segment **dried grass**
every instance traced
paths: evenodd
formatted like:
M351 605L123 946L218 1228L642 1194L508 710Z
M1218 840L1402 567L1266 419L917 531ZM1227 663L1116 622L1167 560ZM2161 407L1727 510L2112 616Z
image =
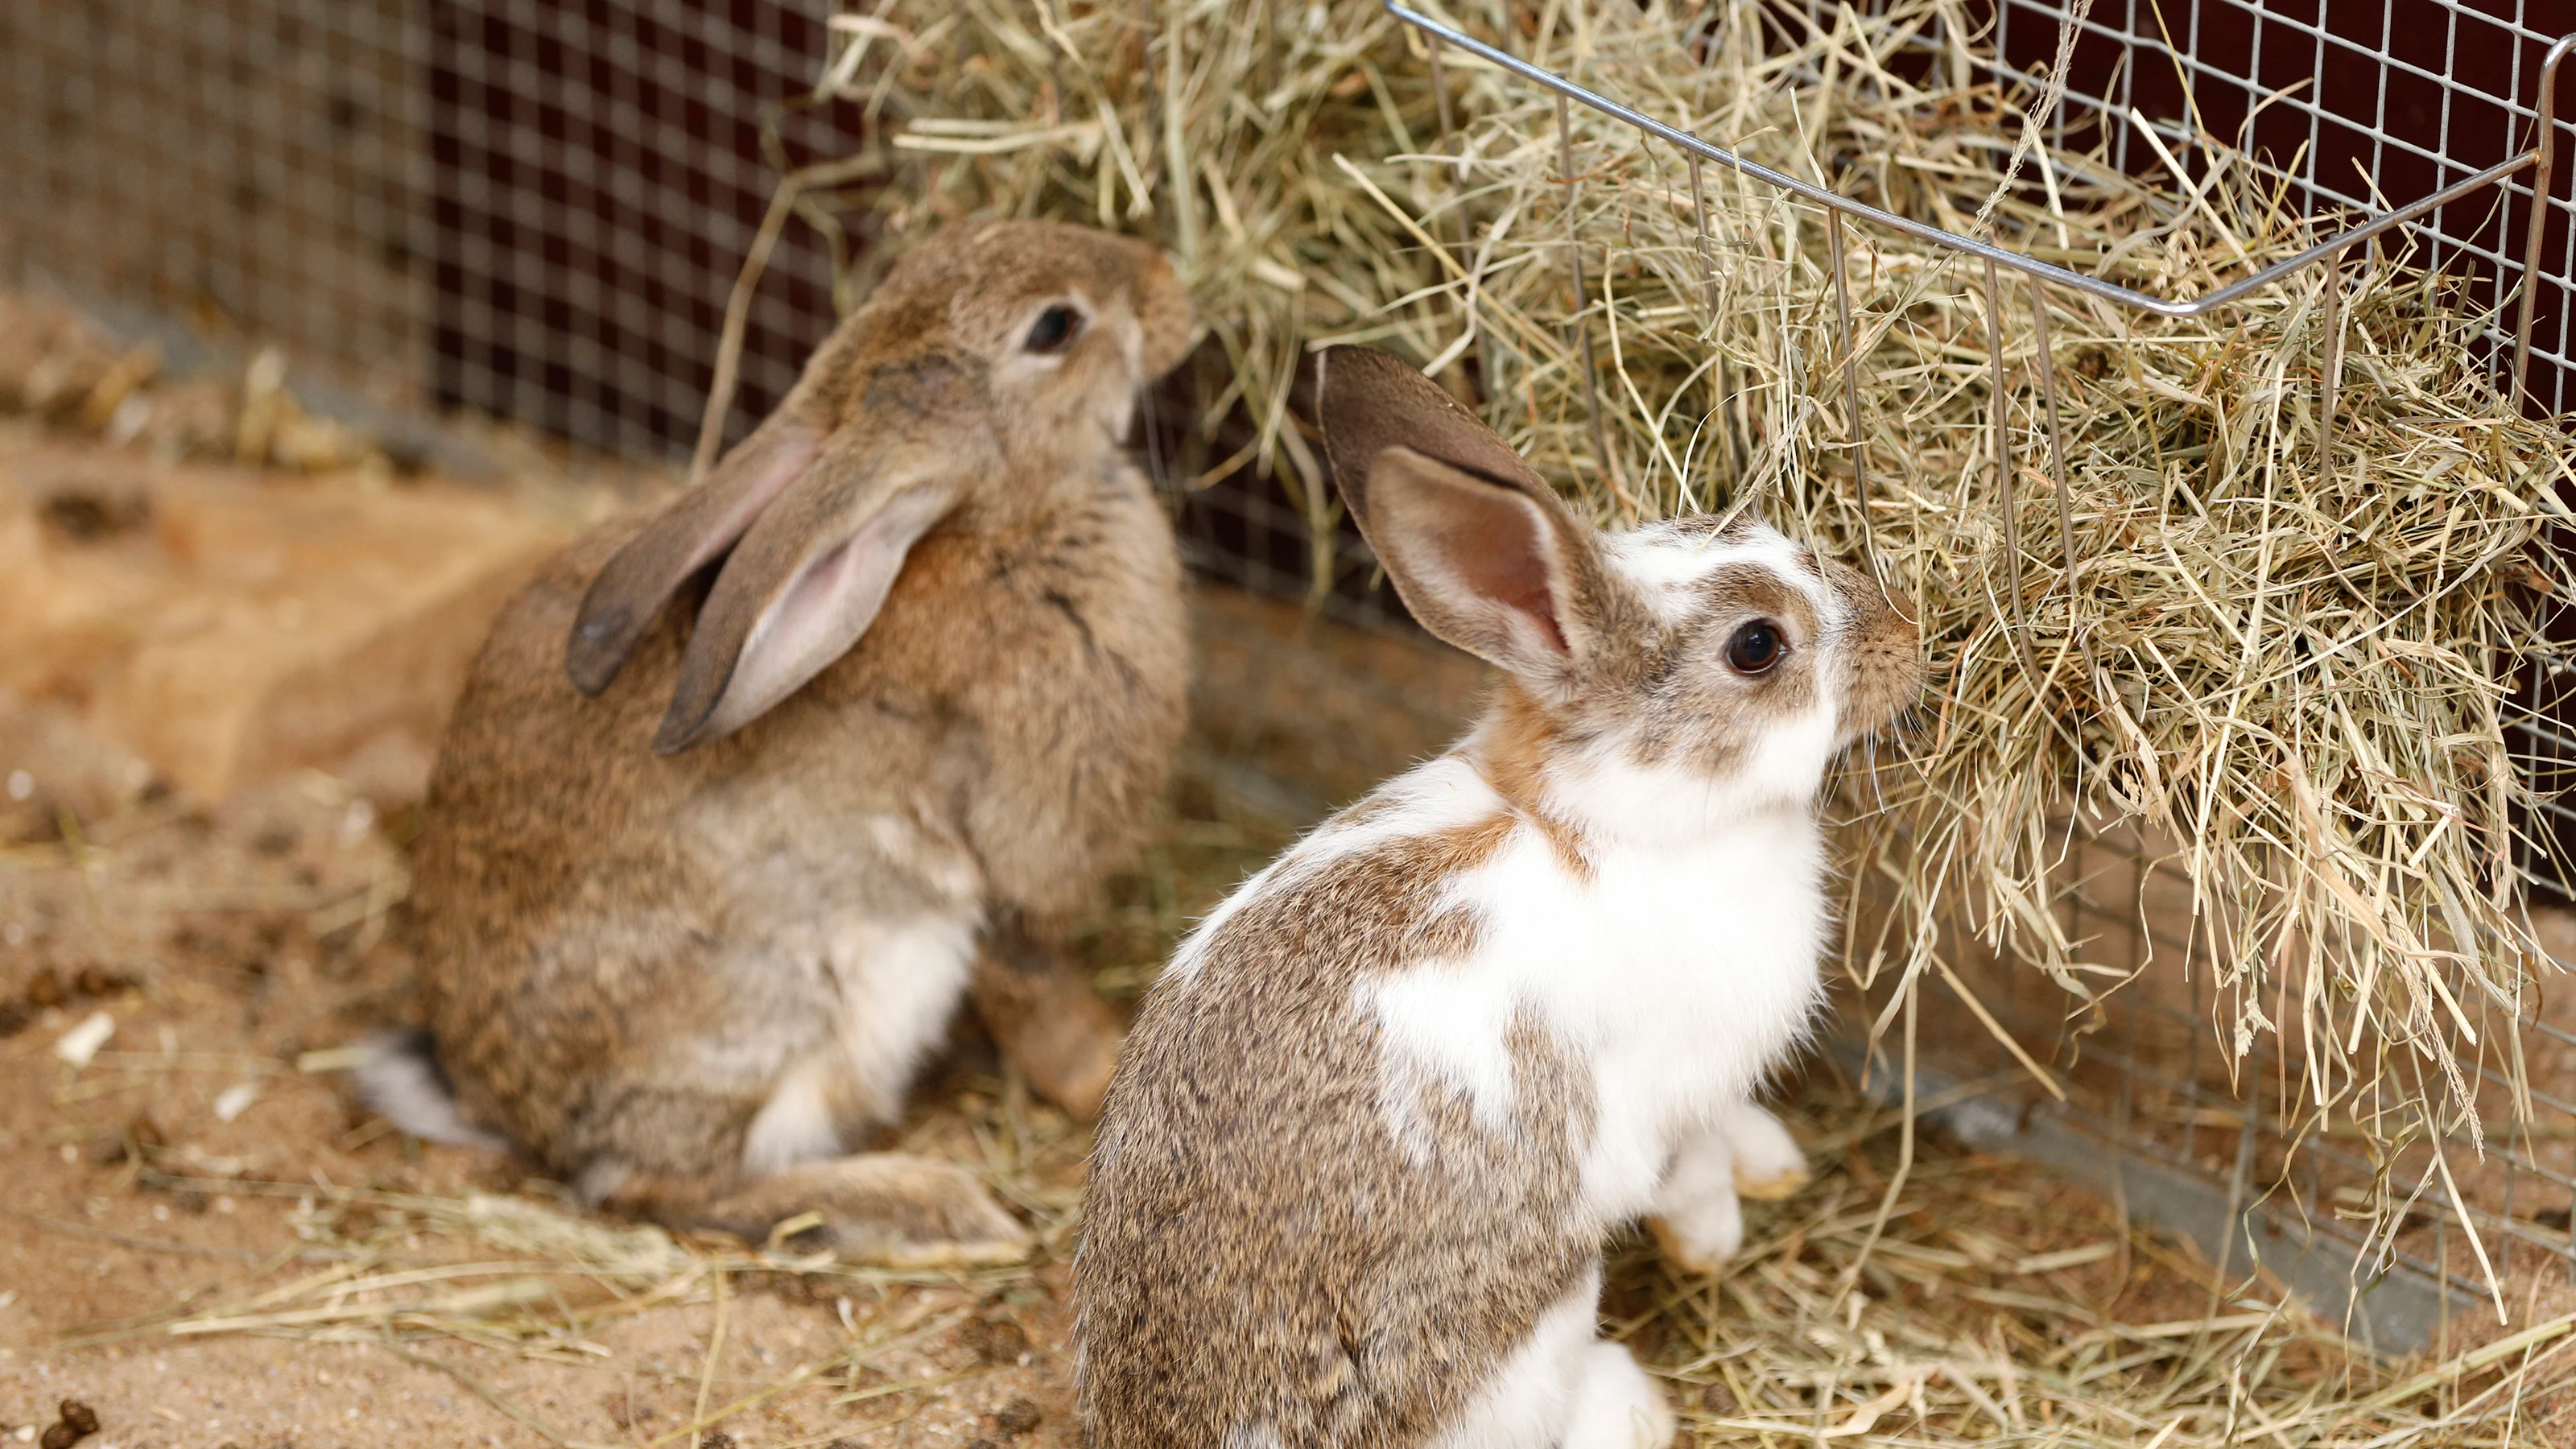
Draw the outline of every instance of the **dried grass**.
M1891 1213L1882 1209L1892 1171L1901 1169L1901 1106L1869 1102L1812 1078L1798 1100L1823 1125L1806 1143L1823 1176L1794 1200L1753 1219L1745 1250L1717 1279L1670 1275L1643 1246L1612 1274L1611 1314L1626 1306L1700 1442L1886 1445L2011 1442L2096 1446L2539 1444L2565 1428L2535 1422L2529 1406L2563 1378L2573 1319L2559 1318L2411 1373L2371 1355L2290 1303L2277 1282L2234 1282L2188 1248L2125 1225L2110 1204L2068 1193L2024 1165L1935 1143L1914 1161Z
M1906 991L1949 968L1959 929L2056 980L2079 1033L2126 976L2069 933L2068 832L2143 822L2174 842L2195 894L2195 960L2143 968L2213 973L2213 1033L2236 1060L2278 1032L2298 1073L2288 1131L2357 1129L2386 1150L2478 1123L2467 1076L2479 1064L2521 1079L2511 1031L2542 964L2514 890L2517 782L2501 719L2509 684L2542 651L2535 614L2567 572L2545 528L2571 464L2564 434L2521 419L2490 385L2456 292L2393 252L2350 257L2338 280L2311 270L2214 321L2169 321L2050 291L2043 355L2026 286L1912 239L1847 231L1867 509L1854 482L1830 249L1823 214L1574 108L1479 61L1449 54L1440 92L1426 45L1367 0L1085 7L1054 0L881 0L836 23L848 39L817 94L865 105L887 145L858 164L896 177L871 200L897 235L962 214L1062 214L1155 234L1180 257L1233 377L1200 421L1249 416L1252 441L1201 479L1245 463L1276 472L1328 551L1336 507L1289 403L1303 354L1328 342L1369 341L1419 358L1605 523L1746 506L1872 566L1921 615L1937 685L1904 760L1869 759L1850 777L1856 920L1846 964L1893 1020ZM1467 1L1425 9L1657 117L1872 203L2169 296L2196 295L2313 240L2256 163L2206 135L2145 181L2042 145L1967 45L1974 30L1954 0L1909 0L1813 26L1794 8ZM2340 350L2330 463L2320 467L2319 416L2329 326ZM2052 365L2063 411L2043 416L2038 368ZM2390 1224L2398 1195L2384 1177L2374 1208ZM1994 463L1998 407L2012 462Z

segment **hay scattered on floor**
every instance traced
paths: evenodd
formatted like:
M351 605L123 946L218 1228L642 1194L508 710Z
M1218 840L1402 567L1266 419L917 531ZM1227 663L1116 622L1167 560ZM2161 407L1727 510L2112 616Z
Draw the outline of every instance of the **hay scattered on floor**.
M1844 1442L1858 1449L1983 1440L2197 1449L2265 1440L2286 1446L2545 1445L2576 1420L2567 1392L2576 1316L2556 1318L2428 1366L2380 1360L2286 1302L2277 1283L2222 1282L2189 1247L2122 1224L2110 1204L2059 1185L2024 1165L1925 1140L1882 1230L1880 1205L1897 1158L1898 1114L1819 1077L1798 1094L1797 1122L1820 1176L1787 1203L1752 1206L1747 1250L1719 1276L1676 1274L1640 1239L1615 1256L1604 1316L1664 1378L1689 1430L1710 1442ZM1032 1280L1036 1264L959 1275L898 1273L601 1222L520 1197L420 1195L226 1179L201 1187L294 1197L301 1248L274 1287L222 1304L105 1327L74 1342L97 1343L242 1334L370 1346L447 1374L545 1438L567 1442L532 1411L456 1364L461 1344L528 1359L596 1367L612 1356L589 1336L612 1322L670 1304L721 1305L755 1286L791 1284L805 1300L876 1299L909 1287L970 1287L981 1299ZM939 1383L880 1381L872 1359L960 1326L972 1300L945 1313L880 1312L830 1352L714 1396L651 1440L666 1444L796 1393L841 1409ZM1069 1254L1067 1200L1043 1211L1047 1260ZM1067 1163L997 1171L1006 1191L1026 1170L1062 1183ZM1060 1362L1065 1344L1031 1345Z
M1841 1443L1882 1446L1994 1441L2096 1446L2516 1445L2548 1443L2571 1427L2564 1396L2576 1319L2558 1318L2413 1372L2376 1358L2290 1304L2278 1283L2224 1281L2191 1249L2123 1223L2110 1203L2064 1188L2024 1165L1929 1141L1921 1145L1881 1236L1872 1237L1889 1181L1900 1169L1900 1109L1853 1096L1818 1074L1798 1093L1820 1179L1792 1200L1751 1217L1746 1251L1717 1279L1674 1275L1641 1245L1614 1269L1604 1317L1628 1327L1669 1380L1686 1424L1710 1443Z
M2214 973L2214 1035L2240 1060L2262 1034L2281 1033L2300 1067L2283 1120L2398 1143L2477 1117L2465 1079L2479 1064L2520 1078L2511 1029L2541 966L2512 889L2520 792L2501 723L2509 682L2542 654L2536 612L2569 583L2545 526L2571 469L2568 439L2495 395L2456 291L2409 269L2405 246L2347 257L2335 306L2313 271L2208 322L2163 321L2052 291L2045 315L2061 416L2042 416L2031 290L2008 272L1991 300L1981 267L1907 239L1847 230L1868 508L1856 486L1824 215L1575 107L1564 154L1553 96L1456 53L1435 96L1428 48L1370 0L1100 7L883 0L837 22L845 39L819 94L868 107L886 149L853 163L897 178L873 196L897 236L963 214L1064 214L1155 234L1181 257L1235 378L1203 422L1238 407L1259 425L1235 464L1276 468L1327 546L1335 505L1288 402L1306 348L1369 341L1420 358L1605 522L1747 505L1873 567L1920 611L1938 682L1906 761L1875 759L1852 777L1858 890L1888 897L1848 965L1888 1003L1944 967L1954 923L2056 980L2076 1031L2124 976L2066 930L2066 831L2143 820L2177 841L2199 905L2193 968ZM1903 0L1872 16L1759 5L1459 3L1424 8L1682 127L1865 200L2166 295L2197 295L2311 238L2250 159L2203 136L2142 182L2046 145L2015 157L2031 95L1992 82L1955 0ZM2330 461L2320 464L2321 373L2331 326L2341 350ZM2011 484L1999 486L1992 445L1998 405L2007 421Z
M616 1415L615 1442L668 1447L709 1426L765 1448L922 1442L919 1421L1027 1351L1032 1392L1061 1394L1070 1351L1036 1302L1060 1288L1086 1137L998 1082L964 1071L925 1086L902 1145L974 1165L1041 1230L1038 1261L965 1275L899 1273L589 1217L494 1172L479 1191L393 1190L423 1180L376 1123L287 1144L253 1168L202 1149L240 1144L243 1125L174 1115L192 1095L169 1085L174 1063L228 1079L257 1057L281 1079L322 1080L329 1046L302 1073L287 1040L346 1041L288 1020L273 1040L218 1038L239 1051L105 1054L78 1073L32 1046L59 1091L40 1120L31 1093L13 1164L50 1163L56 1142L88 1142L95 1176L0 1211L71 1253L222 1262L224 1289L74 1332L67 1341L154 1358L182 1346L245 1337L276 1341L310 1366L343 1351L385 1354L438 1373L548 1442L569 1443L598 1386L663 1404L658 1418ZM2123 1225L2110 1202L2058 1184L2028 1164L1973 1154L1926 1131L1908 1159L1901 1112L1851 1091L1823 1067L1786 1096L1818 1177L1789 1202L1750 1206L1748 1250L1719 1278L1673 1274L1640 1238L1616 1254L1604 1315L1663 1374L1698 1442L1894 1446L1986 1441L2193 1449L2258 1440L2291 1446L2546 1445L2574 1433L2569 1320L2541 1322L2502 1342L2417 1366L2354 1353L2262 1279L2222 1281L2185 1246ZM1208 781L1185 781L1178 816L1079 933L1086 963L1141 981L1186 926L1274 847L1282 824L1216 802ZM212 931L208 885L210 841L141 816L90 813L72 838L15 846L0 877L13 904L77 890L99 916L158 937L178 918ZM230 957L210 947L154 987L173 1031L229 1031L241 1012L236 994L190 995L176 977ZM758 1339L743 1300L758 1292L803 1305L825 1341ZM102 1085L153 1086L170 1131L145 1133ZM967 1341L1001 1319L996 1299L1041 1329L1002 1355ZM634 1344L681 1309L697 1347L670 1353ZM317 854L333 848L339 816L314 801L303 835ZM365 862L350 862L292 905L342 898ZM276 828L259 815L210 830L211 839L260 839ZM64 1352L55 1371L94 1374L107 1354ZM267 1199L292 1211L225 1214L223 1199ZM214 1211L156 1218L140 1204L193 1201ZM210 1225L255 1222L269 1237L208 1236ZM1061 1416L1023 1442L1066 1442Z

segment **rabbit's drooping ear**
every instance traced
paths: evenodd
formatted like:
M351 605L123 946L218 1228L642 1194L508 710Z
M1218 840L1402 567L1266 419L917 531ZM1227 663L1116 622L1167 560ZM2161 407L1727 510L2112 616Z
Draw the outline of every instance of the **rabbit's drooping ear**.
M1337 347L1319 361L1318 407L1333 472L1362 530L1414 618L1442 639L1525 678L1550 678L1584 657L1593 646L1602 594L1601 566L1590 531L1574 519L1529 465L1419 371L1388 354L1365 348Z
M815 463L821 448L820 430L781 415L738 445L706 478L673 501L660 516L613 555L587 591L566 644L565 665L572 682L585 695L597 695L608 686L670 598L689 577L731 548L785 489Z
M673 697L653 745L656 754L672 754L732 732L765 712L852 648L877 616L913 544L951 510L957 496L954 480L933 460L898 461L861 438L842 438L753 523L719 573L683 656Z

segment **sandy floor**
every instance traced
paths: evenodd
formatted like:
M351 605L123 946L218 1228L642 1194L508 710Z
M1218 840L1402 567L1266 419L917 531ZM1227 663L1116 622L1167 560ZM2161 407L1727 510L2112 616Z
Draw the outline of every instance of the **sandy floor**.
M970 1027L923 1087L903 1145L986 1167L1050 1240L1033 1265L968 1277L919 1279L762 1256L739 1245L645 1243L557 1210L560 1193L506 1158L410 1142L352 1103L328 1055L400 1009L405 958L397 890L405 817L384 818L318 776L269 788L207 811L153 795L126 761L54 715L0 709L0 757L37 761L66 791L10 805L0 872L8 1035L0 1057L0 1431L32 1442L66 1396L90 1406L114 1449L678 1443L704 1418L707 1445L1073 1445L1064 1292L1084 1133L1017 1090ZM1649 1359L1693 1376L1675 1387L1692 1419L1721 1423L1767 1395L1760 1358L1794 1336L1884 1359L1890 1348L2056 1362L2117 1320L2152 1338L2222 1302L2188 1249L2124 1231L2108 1204L2013 1164L1925 1141L1900 1214L1860 1282L1869 1317L1849 1325L1782 1318L1782 1305L1832 1301L1834 1267L1866 1229L1895 1158L1896 1134L1824 1075L1791 1087L1793 1123L1818 1148L1818 1182L1788 1203L1751 1205L1752 1250L1724 1280L1675 1275L1640 1241L1618 1252L1603 1313ZM1094 964L1139 975L1186 912L1205 907L1266 845L1249 832L1184 810L1144 868L1117 881L1087 937ZM115 1031L77 1068L61 1048L103 1013ZM2336 1372L2295 1343L2287 1363L2308 1380ZM474 1193L518 1206L477 1227ZM2059 1411L2041 1395L2028 1427L2043 1429ZM378 1284L341 1297L316 1282Z

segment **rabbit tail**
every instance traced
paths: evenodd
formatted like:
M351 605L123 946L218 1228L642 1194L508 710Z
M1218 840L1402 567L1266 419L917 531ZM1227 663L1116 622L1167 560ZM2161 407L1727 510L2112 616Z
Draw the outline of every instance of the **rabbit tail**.
M406 1132L425 1139L453 1145L507 1151L513 1144L497 1133L469 1122L461 1113L448 1077L436 1060L434 1039L426 1030L375 1032L362 1044L368 1058L354 1069L360 1093L368 1106Z

